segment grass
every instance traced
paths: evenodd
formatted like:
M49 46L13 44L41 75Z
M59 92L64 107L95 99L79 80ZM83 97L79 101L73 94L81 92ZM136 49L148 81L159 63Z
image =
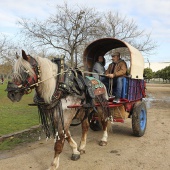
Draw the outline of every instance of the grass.
M19 145L22 145L26 143L26 144L34 141L37 141L39 136L43 136L41 134L41 128L36 128L38 129L33 129L29 131L26 131L22 133L16 135L6 139L4 141L0 142L0 151L13 149L14 148Z
M22 139L16 138L9 138L7 139L1 143L0 144L0 150L8 150L13 149L13 148L21 143L22 143Z
M39 120L37 107L32 106L28 106L28 103L32 103L33 95L33 93L32 93L28 95L24 95L20 102L12 103L7 97L7 92L5 92L5 90L7 85L6 81L3 85L1 83L0 86L0 136L4 135L18 131L26 129L39 124Z
M34 94L32 93L28 95L24 95L20 102L18 102L14 103L10 101L7 96L7 92L5 91L7 84L7 82L3 83L5 84L0 84L0 137L4 135L10 134L19 131L24 130L36 125L39 125L39 119L37 107L32 106L28 106L28 103L32 103L33 97ZM22 133L18 135L13 136L4 140L0 142L0 150L4 150L13 149L14 147L24 143L26 143L34 141L38 139L38 129L36 129L31 131Z

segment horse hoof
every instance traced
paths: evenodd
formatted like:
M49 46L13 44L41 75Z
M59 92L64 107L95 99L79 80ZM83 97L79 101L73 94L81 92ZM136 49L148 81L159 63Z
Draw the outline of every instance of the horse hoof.
M80 150L80 154L85 154L85 150Z
M106 146L107 144L107 142L105 141L100 141L99 144L101 146Z
M72 154L71 160L77 161L76 160L80 159L80 154Z

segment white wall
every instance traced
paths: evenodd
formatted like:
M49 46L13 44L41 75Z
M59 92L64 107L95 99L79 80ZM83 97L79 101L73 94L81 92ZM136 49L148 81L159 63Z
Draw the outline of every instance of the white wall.
M168 66L170 66L170 62L154 62L148 63L149 62L145 63L145 68L149 68L149 64L150 66L150 68L153 69L151 70L155 72L164 68Z

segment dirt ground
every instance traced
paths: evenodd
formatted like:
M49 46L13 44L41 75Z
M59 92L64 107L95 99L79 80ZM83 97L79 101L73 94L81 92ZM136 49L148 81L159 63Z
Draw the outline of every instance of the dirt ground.
M86 149L86 154L82 155L78 161L74 161L70 160L71 154L71 150L66 141L64 149L60 157L60 165L59 170L85 170L89 169L98 170L164 170L170 170L170 99L170 85L147 84L147 94L148 98L146 99L148 110L148 117L147 128L144 137L134 137L132 134L131 119L126 119L125 123L114 123L113 128L113 132L109 132L108 145L102 147L98 145L98 141L99 141L102 135L102 131L96 132L89 130ZM38 170L44 170L48 168L50 164L53 157L53 139L47 142L43 139L41 140L27 145L23 147L19 147L11 151L5 152L0 153L0 170L31 170L29 169ZM81 132L80 127L71 127L72 137L79 143L80 136Z

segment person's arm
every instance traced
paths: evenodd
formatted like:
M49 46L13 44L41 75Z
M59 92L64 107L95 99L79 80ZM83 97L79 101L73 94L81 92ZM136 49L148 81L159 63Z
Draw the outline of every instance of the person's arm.
M98 63L96 62L93 67L92 72L97 73L98 73ZM93 77L97 79L99 79L99 75L95 74L92 74Z
M124 61L122 62L117 66L114 67L120 67L120 69L119 70L114 72L114 73L106 75L110 78L111 78L123 76L125 75L127 70L127 66L125 62ZM115 68L115 70L116 70L116 69Z
M112 64L109 64L108 68L105 72L105 76L106 75L110 74L110 69L111 71Z

